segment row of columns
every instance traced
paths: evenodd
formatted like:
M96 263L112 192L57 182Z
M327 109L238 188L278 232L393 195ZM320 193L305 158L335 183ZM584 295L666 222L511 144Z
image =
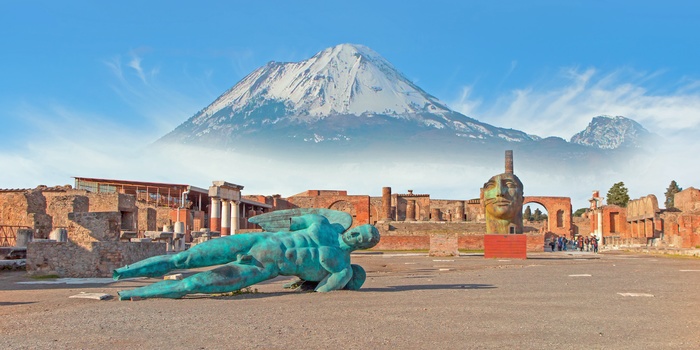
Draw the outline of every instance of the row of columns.
M239 230L239 204L237 201L229 200L222 200L216 197L211 197L210 216L210 230L220 232L222 236L234 234Z
M382 187L382 203L380 220L388 221L393 220L392 215L392 204L391 206L392 194L391 187ZM417 216L418 206L415 200L406 200L406 221L411 221L418 220ZM448 211L447 216L446 221L464 221L465 210L463 204L455 208L454 216ZM443 213L437 208L433 208L431 211L431 221L442 221L441 216ZM511 158L511 170L512 168L512 156Z
M630 233L631 238L656 238L656 223L654 219L642 219L628 222Z

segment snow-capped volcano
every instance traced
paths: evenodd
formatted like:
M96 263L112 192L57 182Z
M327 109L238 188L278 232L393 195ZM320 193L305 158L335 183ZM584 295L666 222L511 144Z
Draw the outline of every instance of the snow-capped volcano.
M347 114L360 115L364 113L379 113L405 115L429 110L435 113L450 113L449 109L415 85L398 72L390 63L371 49L361 45L343 44L322 51L305 61L294 63L285 63L271 62L253 72L203 111L197 120L205 119L220 110L227 108L234 110L244 108L249 100L261 97L267 99L284 101L290 112L299 116L304 115L306 122L333 114Z
M447 106L415 85L376 52L362 45L342 44L323 50L306 61L287 63L271 62L251 73L205 108L163 138L164 141L184 143L213 143L233 148L233 140L246 138L275 140L288 139L315 142L345 142L379 135L400 138L419 136L423 138L458 138L464 140L518 142L538 140L538 138L516 130L494 127L450 110Z

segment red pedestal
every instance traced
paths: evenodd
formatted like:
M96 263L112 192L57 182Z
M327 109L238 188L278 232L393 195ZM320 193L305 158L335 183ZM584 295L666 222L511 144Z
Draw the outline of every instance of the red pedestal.
M505 235L484 235L484 258L504 258L527 259L527 236L523 234L509 234Z

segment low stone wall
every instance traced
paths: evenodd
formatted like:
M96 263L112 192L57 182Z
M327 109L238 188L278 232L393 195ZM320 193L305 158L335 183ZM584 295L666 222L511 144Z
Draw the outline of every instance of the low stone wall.
M465 222L432 222L418 221L412 222L390 221L388 222L378 222L375 226L380 231L381 241L371 250L431 250L431 236L436 243L435 237L447 236L457 234L457 249L462 250L484 250L484 237L486 230L485 223ZM544 250L544 234L539 232L529 232L524 234L527 238L527 250L531 252L539 252ZM445 245L442 241L440 245Z
M27 247L27 270L30 275L42 275L55 274L62 277L112 277L112 270L124 265L131 264L149 257L166 254L166 244L149 242L91 242L89 248L69 242L43 242L30 242Z
M700 249L677 248L669 247L654 247L643 245L637 246L611 246L601 247L600 251L625 251L637 253L650 254L676 255L681 256L697 257L700 258Z

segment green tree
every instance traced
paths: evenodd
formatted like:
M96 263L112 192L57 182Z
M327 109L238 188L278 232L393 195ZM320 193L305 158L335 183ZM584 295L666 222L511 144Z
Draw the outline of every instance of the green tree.
M584 213L589 209L587 208L578 208L573 214L573 216L577 217L581 217L583 213Z
M683 190L677 184L675 180L672 180L669 186L666 190L665 195L665 205L666 209L668 209L675 208L674 203L674 195Z
M608 205L617 205L625 208L630 199L628 193L628 189L625 187L624 182L618 182L613 185L607 193L606 201Z
M538 222L542 220L542 213L540 209L538 208L536 208L534 213L532 217L532 220Z
M532 214L530 206L528 205L525 210L523 214L523 219L528 221L532 221Z

